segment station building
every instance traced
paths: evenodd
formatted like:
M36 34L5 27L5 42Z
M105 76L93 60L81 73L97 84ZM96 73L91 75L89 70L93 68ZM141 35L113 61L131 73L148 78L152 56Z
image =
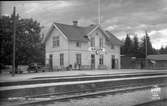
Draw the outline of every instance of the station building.
M78 22L74 20L72 25L68 25L59 23L54 23L52 24L43 41L45 44L45 63L46 65L50 65L54 69L59 69L70 66L74 69L78 67L80 68L101 69L99 68L115 69L115 68L119 69L120 67L120 47L122 44L122 42L114 36L111 32L103 30L100 25L92 25L84 27L85 26L78 26Z

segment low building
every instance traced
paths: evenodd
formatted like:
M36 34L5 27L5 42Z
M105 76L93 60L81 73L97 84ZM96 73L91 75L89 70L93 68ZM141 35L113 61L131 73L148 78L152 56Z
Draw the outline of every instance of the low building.
M149 59L152 64L153 69L167 69L167 54L161 54L157 55L148 55L147 57L148 61Z
M120 68L120 47L123 43L115 37L112 33L108 31L104 31L100 26L101 25L92 25L84 27L78 26L78 22L77 21L73 21L73 25L69 25L58 23L53 23L43 41L45 43L45 47L46 59L45 63L50 65L53 69L66 67L70 66L74 69L78 67L81 68L90 67L88 68L95 69L103 68L105 67L109 69Z

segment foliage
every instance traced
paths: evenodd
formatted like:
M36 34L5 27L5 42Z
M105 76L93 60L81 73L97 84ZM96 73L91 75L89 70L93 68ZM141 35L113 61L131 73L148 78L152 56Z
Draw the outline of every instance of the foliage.
M11 17L7 16L3 16L1 17L0 18L0 43L1 47L0 58L0 62L2 63L6 63L11 64L12 56L12 36L11 38L12 33L12 29L11 25L12 27L12 22Z
M127 35L125 39L124 45L121 49L123 55L124 54L128 56L131 56L132 54L132 41L128 34Z
M131 39L128 34L126 37L126 38L124 42L124 46L121 47L121 54L125 55L129 57L144 58L145 58L146 54L146 40L147 42L147 55L153 54L157 54L157 51L153 48L151 43L150 38L147 33L146 34L141 40L141 42L139 42L139 40L137 36L133 36L135 37L131 40Z
M139 55L139 41L137 36L134 36L133 41L133 46L132 50L133 54L133 57L139 57L140 53Z
M159 51L160 54L167 54L167 46L165 47L161 47Z
M32 19L26 19L20 18L17 14L16 21L16 64L28 64L32 62L38 62L43 63L44 61L44 47L41 42L40 32L41 30L40 23ZM6 64L11 64L12 62L12 52L13 54L12 47L13 27L12 14L9 18L9 16L2 16L0 19L1 26L0 30L1 34L1 52L0 57L1 59L1 63Z

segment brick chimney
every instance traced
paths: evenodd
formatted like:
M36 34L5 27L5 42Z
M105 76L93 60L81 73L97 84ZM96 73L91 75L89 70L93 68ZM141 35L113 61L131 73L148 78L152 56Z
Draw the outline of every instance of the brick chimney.
M76 26L78 26L78 21L73 21L73 25Z

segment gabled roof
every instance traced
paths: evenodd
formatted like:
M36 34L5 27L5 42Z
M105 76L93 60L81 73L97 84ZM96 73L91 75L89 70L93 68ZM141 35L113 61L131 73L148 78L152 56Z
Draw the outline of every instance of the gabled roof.
M73 25L69 25L58 23L53 23L53 24L45 37L43 42L46 42L49 37L51 32L52 32L54 28L58 28L60 32L61 31L69 40L76 41L87 42L89 39L86 37L84 36L87 36L93 32L98 28L101 29L105 36L114 44L118 45L122 45L122 42L118 39L110 32L106 31L108 32L103 31L101 27L98 25L91 25L86 27L82 27Z
M108 31L105 32L110 36L110 41L114 44L119 45L123 45L123 42L121 41L114 35L110 32Z
M86 35L96 27L98 26L96 25L92 25L85 27L83 27L71 25L62 24L58 23L54 23L64 34L65 35L66 35L69 40L78 41L88 41L87 37L86 39L85 36Z
M167 60L167 54L161 54L157 55L148 55L147 58L151 60Z

